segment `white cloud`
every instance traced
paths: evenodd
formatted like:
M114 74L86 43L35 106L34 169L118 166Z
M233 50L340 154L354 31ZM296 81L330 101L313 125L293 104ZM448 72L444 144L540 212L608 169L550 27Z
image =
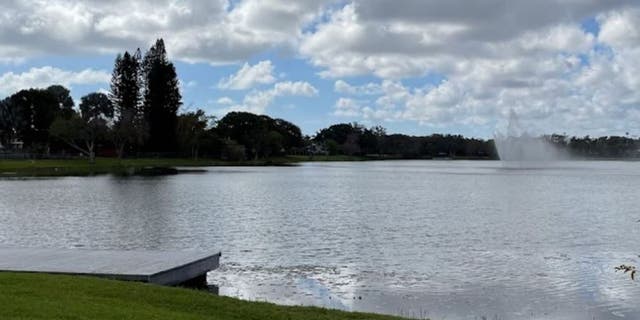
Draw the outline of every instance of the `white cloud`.
M80 1L68 0L52 0L44 2L40 0L3 0L0 18L0 61L13 61L17 57L29 57L53 54L64 55L82 53L114 53L139 47L146 48L158 37L164 37L170 56L183 61L213 63L237 63L263 51L275 47L294 48L302 29L316 18L327 1L244 0L231 7L228 0L201 1L197 0L115 0L111 1L93 0Z
M637 89L640 85L640 68L632 62L640 58L640 49L613 56L592 51L589 55L590 65L581 65L578 58L558 56L532 65L528 60L520 61L516 59L509 64L497 65L489 61L479 62L464 75L453 77L434 86L408 87L397 81L384 80L380 83L383 93L379 95L374 104L366 104L348 99L340 99L335 106L334 115L386 121L410 121L434 127L470 126L490 134L496 130L496 120L505 119L509 110L514 109L532 134L567 132L574 135L621 134L640 130L640 93Z
M245 111L257 114L264 114L268 108L277 97L290 96L299 96L310 97L315 96L319 93L317 89L307 82L300 81L294 82L287 81L276 83L271 89L265 90L256 90L252 91L245 96L242 103L224 109L219 113L225 113L231 111Z
M353 95L373 95L380 94L382 89L378 84L373 83L369 83L362 85L358 86L352 85L343 80L337 80L334 84L334 91L338 93Z
M225 96L226 97L222 97L216 100L216 103L220 105L231 105L235 103L235 101L234 100L230 98Z
M265 60L253 65L246 63L234 74L220 80L218 86L219 88L224 89L242 90L251 88L259 84L267 84L275 82L277 80L273 75L274 68L270 60Z
M599 38L603 43L616 47L638 46L640 42L640 28L638 27L640 24L640 7L633 10L614 11L602 14L597 18L601 26Z
M339 98L334 107L333 115L337 116L346 117L359 117L363 115L362 112L363 107L358 101L348 98Z
M297 81L295 82L288 81L276 83L272 91L277 96L308 96L306 97L315 96L318 94L318 90L313 86L309 83L304 81Z
M507 42L506 45L510 46L515 50L520 50L529 54L535 54L539 52L546 53L556 53L560 52L567 53L581 53L589 51L594 44L595 40L593 35L585 32L577 25L567 25L563 24L554 26L549 28L525 33L514 42Z
M305 34L300 47L300 53L321 70L320 76L333 78L375 74L381 82L356 87L341 79L335 82L334 91L351 96L367 94L369 88L380 89L373 104L344 98L337 101L333 114L385 121L408 121L436 127L454 127L470 126L484 132L493 132L499 122L513 107L534 133L565 132L576 134L618 133L630 130L640 131L640 125L635 122L640 113L640 69L634 61L640 61L640 9L637 2L623 0L606 2L591 0L577 2L569 1L503 1L475 3L455 0L445 2L405 1L399 6L387 1L355 1L335 11L313 31ZM400 80L427 74L441 75L445 79L442 83L406 86ZM581 22L596 15L601 28L598 37L582 29Z
M186 81L186 82L181 79L179 81L180 90L184 90L192 88L197 86L198 84L198 82L194 80L188 81Z
M22 89L37 88L44 88L54 84L59 84L70 88L74 85L105 84L109 82L111 75L105 71L91 69L87 69L77 72L64 70L49 66L38 68L33 68L23 73L17 73L10 72L0 75L0 94L9 95Z
M332 115L339 117L356 118L364 120L368 122L368 120L381 121L389 122L394 121L401 120L402 118L400 109L393 105L389 105L385 106L379 105L375 107L370 107L370 101L366 100L353 100L355 99L341 97L336 102Z
M327 21L317 26L315 32L306 33L301 43L300 52L315 65L324 69L320 74L326 77L338 77L373 74L383 78L400 78L423 75L430 72L443 73L451 72L461 60L498 59L520 56L535 56L549 54L583 52L592 46L594 38L580 29L580 21L605 10L622 6L618 2L602 3L594 1L575 2L571 5L549 0L538 2L534 5L528 1L517 1L471 4L467 1L455 0L446 2L404 1L400 7L390 1L355 1L332 13Z

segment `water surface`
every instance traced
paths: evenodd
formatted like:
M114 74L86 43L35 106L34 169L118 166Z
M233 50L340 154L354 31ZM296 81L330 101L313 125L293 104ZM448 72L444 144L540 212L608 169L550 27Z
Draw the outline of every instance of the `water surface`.
M616 264L637 262L640 236L640 164L633 162L562 162L551 165L507 165L491 161L392 161L355 163L310 163L295 167L209 168L206 173L159 177L118 178L109 176L74 178L0 180L0 242L1 246L136 249L222 249L222 268L209 274L209 282L219 285L221 294L250 299L289 304L309 304L345 309L441 319L607 319L640 317L640 284L612 270Z

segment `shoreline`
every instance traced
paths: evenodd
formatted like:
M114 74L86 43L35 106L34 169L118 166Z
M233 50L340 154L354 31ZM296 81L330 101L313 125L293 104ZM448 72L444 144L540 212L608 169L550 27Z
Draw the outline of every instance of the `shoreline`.
M475 157L431 158L410 158L386 156L302 156L293 155L263 159L240 161L228 161L216 159L154 158L131 158L127 159L107 158L97 158L94 164L85 159L68 159L64 160L44 159L13 159L5 160L0 158L0 178L55 177L78 177L104 175L127 176L153 176L170 175L186 173L198 173L206 171L198 168L227 166L232 167L262 167L295 166L302 163L323 162L354 162L389 161L501 161L497 159ZM640 159L620 158L595 158L591 159L571 159L571 161L620 161L631 162L640 161Z
M307 162L354 162L377 161L410 160L432 160L436 161L441 159L414 159L395 157L365 156L285 156L264 159L241 161L228 161L217 159L190 159L168 158L134 158L128 159L106 158L97 158L94 164L85 159L69 159L65 160L39 159L0 160L0 178L41 177L91 176L112 174L118 176L143 176L166 175L185 173L196 173L201 170L188 168L229 166L242 167L283 166L293 166ZM456 160L490 160L488 159L465 159L454 159Z
M317 307L297 306L285 306L264 302L252 302L229 297L214 295L205 291L156 285L79 276L0 272L0 307L4 319L68 319L72 318L111 319L213 319L225 320L246 319L275 319L304 320L309 319L324 320L335 319L366 320L400 320L404 318L367 313L348 312Z

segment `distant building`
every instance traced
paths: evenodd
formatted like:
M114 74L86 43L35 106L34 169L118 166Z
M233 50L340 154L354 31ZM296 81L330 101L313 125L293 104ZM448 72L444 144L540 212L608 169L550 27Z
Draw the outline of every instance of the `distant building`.
M319 144L314 142L315 143L312 143L306 147L305 148L305 153L309 155L328 155L329 153L325 146L323 144Z
M4 146L1 142L0 145L0 150L19 150L23 149L24 143L23 141L17 139L13 139L9 141L7 146Z
M449 160L451 159L451 155L449 153L445 152L438 152L437 154L433 156L433 159L440 160Z

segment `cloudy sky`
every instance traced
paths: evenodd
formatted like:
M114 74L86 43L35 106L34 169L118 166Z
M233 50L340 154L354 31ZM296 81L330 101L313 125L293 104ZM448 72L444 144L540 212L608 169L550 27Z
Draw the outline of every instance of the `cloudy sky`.
M182 84L185 111L201 108L219 116L230 110L244 110L284 118L299 124L308 135L332 123L356 121L368 125L384 125L389 131L413 134L458 133L470 136L490 137L503 126L511 108L532 133L564 133L579 135L640 134L640 0L488 0L478 1L456 0L352 0L244 0L238 1L216 0L3 0L0 4L0 96L6 96L22 88L47 86L56 82L71 88L75 98L92 91L107 89L115 54L124 50L147 49L159 36L165 39L171 59L175 61Z

